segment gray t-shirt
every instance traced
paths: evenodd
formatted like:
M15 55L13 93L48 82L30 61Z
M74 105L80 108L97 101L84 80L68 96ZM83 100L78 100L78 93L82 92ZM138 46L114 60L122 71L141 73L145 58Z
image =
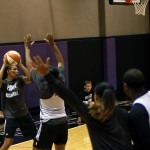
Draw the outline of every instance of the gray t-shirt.
M67 123L67 119L64 105L64 101L58 96L55 94L54 94L53 90L50 85L48 85L47 81L37 73L35 71L31 71L31 79L34 83L38 89L39 90L40 100L40 118L41 122L48 123L46 124L53 125ZM52 72L52 68L50 68L50 73L56 78L63 82L64 82L64 68L62 67L57 68L59 69L55 68Z
M0 88L2 95L2 101L4 116L6 118L18 118L24 116L29 113L29 112L25 103L24 94L24 83L21 76L16 79L12 81L7 81L7 79L3 80L3 83L1 88Z
M32 70L31 73L31 79L38 89L39 90L39 94L40 98L45 99L47 99L53 96L54 93L52 89L48 84L47 81L36 72ZM63 83L65 79L64 74L64 67L58 67L59 77L58 76L59 80L61 80Z

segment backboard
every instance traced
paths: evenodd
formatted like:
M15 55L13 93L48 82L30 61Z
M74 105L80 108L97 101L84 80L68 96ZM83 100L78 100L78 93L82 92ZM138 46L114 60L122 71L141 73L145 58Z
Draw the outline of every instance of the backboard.
M115 5L119 4L124 5L128 4L126 0L109 0L109 4L117 4ZM142 1L140 0L131 0L133 2L131 3L130 4L137 3L140 3ZM128 1L129 1L129 0L128 0Z
M133 5L135 9L135 14L140 15L141 15L145 16L145 12L147 4L148 4L149 0L109 0L109 4L112 5L116 5L120 4L121 5Z

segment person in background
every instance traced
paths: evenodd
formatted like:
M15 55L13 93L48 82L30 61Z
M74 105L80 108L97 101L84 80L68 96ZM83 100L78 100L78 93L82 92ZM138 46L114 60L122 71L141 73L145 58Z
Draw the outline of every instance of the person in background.
M86 80L84 83L84 87L83 88L79 93L79 97L87 107L92 103L94 102L93 98L94 96L94 92L92 86L92 82L90 80ZM80 124L84 123L82 119L80 118L82 117L78 117L77 123L79 124L77 125L82 125Z
M34 43L31 39L31 35L29 34L25 36L25 41L24 41L26 57L26 62L28 69L30 72L30 77L36 87L38 88L40 97L40 126L38 132L34 141L33 148L35 150L43 150L47 149L49 150L52 148L53 142L56 150L65 150L65 146L67 142L68 136L68 125L67 116L65 110L64 100L61 99L53 90L48 84L46 80L30 67L31 58L30 54L30 50L33 43ZM53 50L56 57L58 63L57 67L52 66L48 66L50 71L56 79L57 79L62 83L64 84L65 80L64 73L64 60L62 55L60 51L54 41L53 35L49 33L47 35L46 33L45 41L50 45Z
M79 96L81 100L82 100L85 105L89 105L93 100L94 94L92 86L92 82L88 80L87 79L84 83L84 89L83 89L79 92Z
M25 103L24 92L24 85L30 83L29 74L28 70L25 67L22 63L21 59L20 62L18 65L22 70L25 74L25 76L19 76L19 72L18 71L17 66L10 66L6 64L6 60L7 59L3 58L3 63L0 72L0 89L2 96L2 111L4 114L5 121L4 130L4 142L0 150L8 150L11 145L12 145L15 133L17 128L20 128L21 131L24 136L29 136L33 139L35 138L36 132L37 132L36 127L32 118ZM5 77L7 78L3 79L3 76Z
M93 149L94 150L132 150L131 138L128 119L128 112L125 110L116 106L115 103L115 95L114 88L109 83L103 82L96 85L94 89L94 99L95 103L91 105L90 105L88 109L79 98L79 97L74 94L74 92L67 88L60 81L53 77L49 70L50 62L50 58L47 58L46 63L43 63L42 59L38 56L37 55L31 63L32 68L42 76L54 90L56 94L63 98L72 109L78 113L85 122L87 126Z
M136 68L133 68L126 71L123 77L123 86L125 94L130 97L133 102L133 104L130 110L129 117L130 122L132 129L134 146L135 150L150 150L150 91L146 91L144 85L145 87L145 79L144 75L141 70L140 70Z

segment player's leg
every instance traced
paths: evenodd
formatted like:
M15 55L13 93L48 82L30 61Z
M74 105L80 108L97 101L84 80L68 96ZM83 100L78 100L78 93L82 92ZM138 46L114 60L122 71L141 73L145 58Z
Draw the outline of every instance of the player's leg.
M0 132L0 148L3 144L3 134L2 136Z
M1 148L0 149L1 150L6 150L12 145L15 133L17 127L17 123L16 123L15 119L7 119L5 120L4 129L4 135L5 139L4 137L4 142Z
M36 126L33 119L32 118L30 114L27 115L23 117L22 117L18 120L20 129L21 130L24 137L28 137L29 135L33 140L35 138L37 131Z
M8 150L11 145L12 145L13 141L14 138L6 138L5 137L4 142L1 148L0 149L1 150Z
M0 148L3 144L3 136L4 126L4 119L2 120L1 118L0 120Z
M44 123L41 123L37 132L37 134L34 140L33 146L33 150L51 150L52 148L52 144L53 146L54 139L56 135L57 131L55 127L55 126Z
M65 146L67 145L56 145L55 143L55 150L65 150Z
M68 138L68 124L66 123L58 125L57 124L58 129L57 136L55 139L55 143L54 141L55 145L55 150L65 150L65 148Z

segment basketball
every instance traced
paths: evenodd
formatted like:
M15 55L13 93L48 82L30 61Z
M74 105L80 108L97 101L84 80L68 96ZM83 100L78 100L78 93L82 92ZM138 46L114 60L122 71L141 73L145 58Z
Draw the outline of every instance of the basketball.
M11 50L7 52L4 56L5 60L6 58L6 63L9 65L17 65L20 61L20 55L17 51L13 50Z

